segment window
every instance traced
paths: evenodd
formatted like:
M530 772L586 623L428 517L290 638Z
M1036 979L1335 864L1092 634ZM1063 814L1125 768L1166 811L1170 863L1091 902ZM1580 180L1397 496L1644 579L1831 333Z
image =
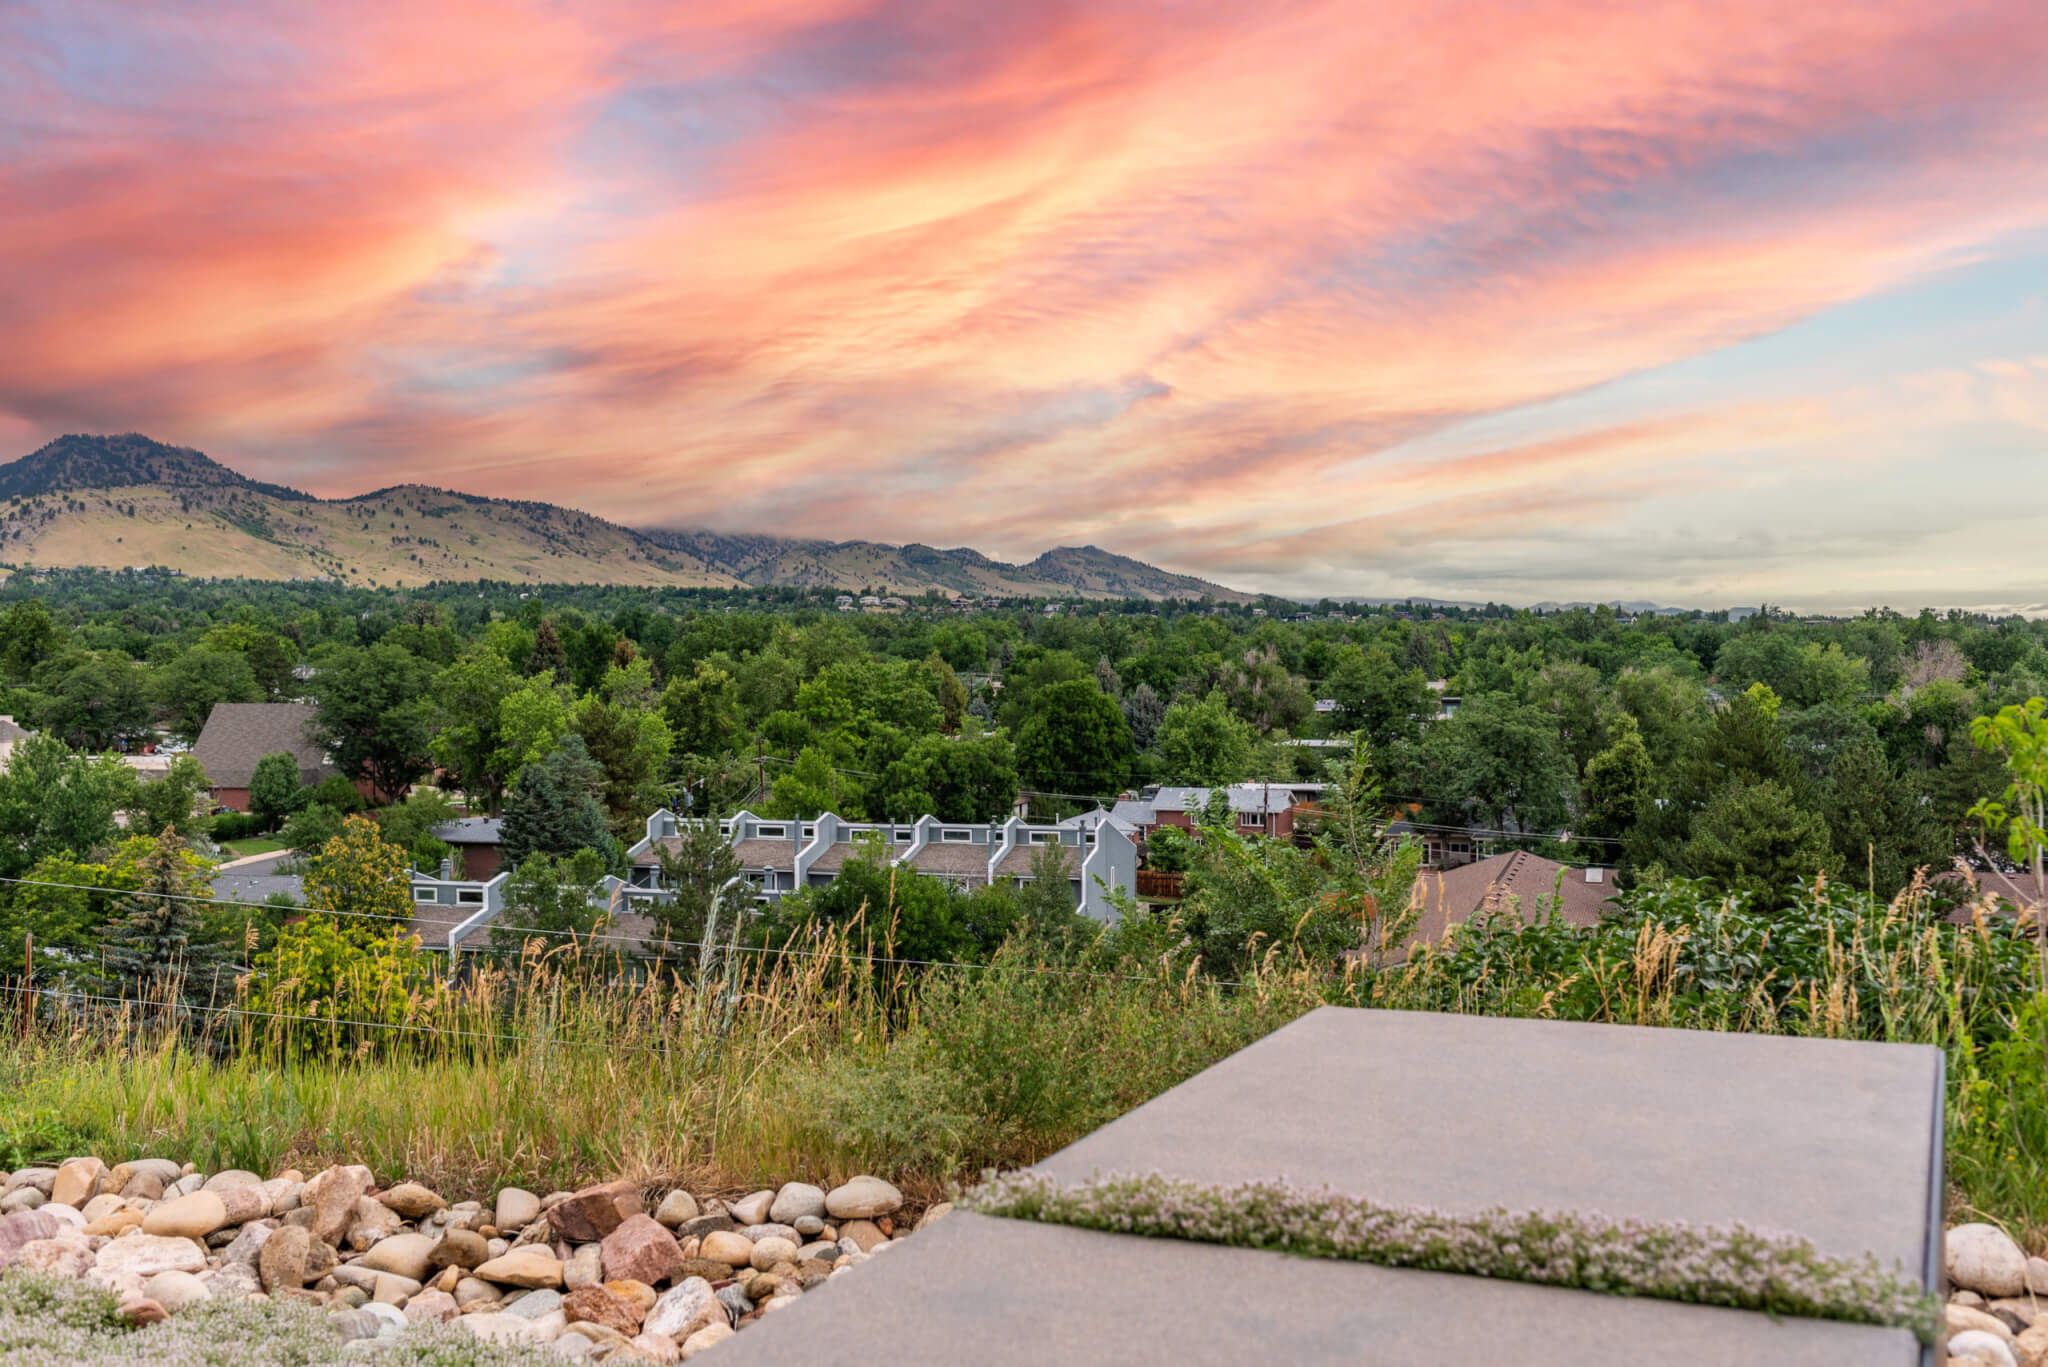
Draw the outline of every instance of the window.
M457 890L457 899L459 904L464 905L479 906L485 903L485 894L481 888L463 888Z
M1604 880L1604 868L1588 868L1585 873L1585 881L1589 884L1602 884Z
M1058 832L1041 831L1031 833L1031 844L1040 845L1058 842Z
M1264 824L1263 816L1255 812L1243 812L1238 814L1238 825L1245 827L1257 827Z
M814 838L816 833L816 827L809 825L802 826L802 839L808 841Z
M785 838L787 833L787 827L782 825L769 826L763 825L756 828L756 838L769 839L776 839Z
M894 838L896 843L910 843L914 837L914 831L906 829L899 829L894 832Z
M945 842L963 843L971 840L971 832L965 829L949 828L941 831L941 840Z
M437 899L436 889L430 887L414 886L412 890L415 903L434 903Z

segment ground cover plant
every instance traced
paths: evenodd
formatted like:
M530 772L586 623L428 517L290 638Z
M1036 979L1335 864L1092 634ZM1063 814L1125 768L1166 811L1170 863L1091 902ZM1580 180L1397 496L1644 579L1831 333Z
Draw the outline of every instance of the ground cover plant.
M1112 1232L1178 1239L1685 1302L1910 1329L1926 1343L1933 1339L1941 1302L1902 1269L1882 1267L1872 1255L1855 1261L1828 1257L1798 1235L1660 1221L1610 1219L1593 1213L1490 1210L1471 1214L1381 1205L1369 1199L1326 1190L1308 1191L1270 1180L1217 1186L1150 1174L1106 1174L1068 1185L1039 1172L997 1174L961 1198L963 1207L986 1214Z

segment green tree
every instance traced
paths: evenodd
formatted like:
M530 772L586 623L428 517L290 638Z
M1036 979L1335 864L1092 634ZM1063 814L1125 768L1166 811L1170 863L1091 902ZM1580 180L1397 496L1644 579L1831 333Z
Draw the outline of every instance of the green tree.
M252 772L249 790L249 809L269 828L274 828L288 817L306 806L311 797L311 790L302 784L297 758L289 752L280 752L260 757Z
M1577 793L1573 770L1551 717L1504 694L1489 694L1468 700L1451 720L1433 725L1423 742L1442 788L1440 795L1464 809L1477 811L1492 829L1537 832L1555 831L1568 820Z
M209 650L234 652L244 659L265 699L271 701L286 701L295 698L300 690L296 675L297 651L291 642L273 632L238 623L218 625L208 631L200 643Z
M405 800L374 814L380 833L386 842L406 852L414 867L428 871L436 871L441 860L451 853L450 847L433 834L434 828L455 819L456 809L444 793L430 788L416 788Z
M767 798L767 814L788 819L810 819L828 811L853 819L862 819L866 814L864 788L858 782L837 773L827 752L819 746L808 746L799 752L795 761L773 779Z
M570 938L583 939L598 931L606 913L596 899L606 869L603 855L591 848L560 856L534 853L520 863L507 881L504 912L492 926L491 947L501 953L517 952L532 937L544 951L556 948ZM607 941L593 947L623 951L625 946Z
M1938 873L1950 855L1952 843L1928 809L1917 786L1895 771L1873 736L1836 755L1817 791L1817 807L1827 826L1831 847L1843 859L1845 876L1863 883L1874 896L1891 898L1910 882L1917 867L1930 867Z
M1254 741L1250 728L1237 719L1220 693L1212 692L1198 702L1179 701L1167 709L1158 729L1156 742L1167 782L1202 786L1235 784L1249 776Z
M865 807L874 818L910 822L928 814L950 822L985 821L1005 817L1017 799L1018 779L1011 743L998 735L973 740L926 736L914 741L903 757L891 763L865 794Z
M1988 832L2005 835L2007 855L2018 865L2030 872L2035 902L2035 928L2041 951L2044 981L2048 981L2048 910L2048 830L2048 701L2036 696L2024 704L2009 705L1993 716L1978 717L1970 724L1970 739L1979 751L2001 757L2010 780L1999 797L1982 801L1970 810L1971 819L1981 821Z
M499 747L490 761L493 773L514 777L526 766L540 761L555 748L560 739L572 731L572 690L553 681L551 675L540 674L521 682L501 703L498 725Z
M1091 678L1052 684L1039 691L1015 739L1017 766L1025 782L1042 791L1104 797L1118 791L1129 771L1134 752L1129 727L1116 703L1103 694Z
M533 648L523 670L527 675L543 677L557 683L566 684L569 678L569 660L553 618L543 618L535 628Z
M1375 750L1418 735L1423 719L1436 713L1437 702L1421 669L1403 668L1385 645L1364 650L1349 646L1339 651L1325 683L1325 695L1336 703L1336 721L1341 730L1354 732L1363 731Z
M279 833L279 839L292 851L303 856L317 855L330 841L342 834L348 814L327 803L311 801L302 806L285 820Z
M302 880L308 907L359 922L364 936L378 932L379 923L402 924L411 920L413 909L408 853L385 840L376 822L365 814L344 817L339 834L332 838L309 860Z
M117 814L132 804L136 783L134 772L114 758L80 755L55 736L38 733L16 744L5 770L0 770L0 875L17 876L39 860L60 855L83 859L118 839Z
M71 652L45 664L36 677L43 699L36 712L41 725L71 745L98 752L149 734L151 715L143 669L127 656L117 651Z
M324 661L312 685L319 704L311 730L346 776L367 780L385 801L396 799L431 767L429 744L434 724L434 710L427 694L432 675L427 663L396 645L381 644L338 651Z
M196 738L216 705L223 703L250 703L262 701L265 695L244 655L199 646L185 651L158 671L150 686L150 696L156 710L173 733L189 741Z
M600 799L604 782L603 770L592 759L581 737L572 734L562 737L545 757L521 770L505 804L501 840L505 858L519 863L536 853L564 855L583 849L604 849L610 840Z
M155 835L174 825L188 838L204 838L212 828L212 818L204 813L204 800L211 789L203 766L192 755L175 756L159 778L137 783L129 827L144 834Z
M1660 773L1671 773L1690 760L1708 716L1705 689L1669 666L1660 666L1624 669L1614 684L1615 699L1621 708L1635 718L1654 767Z
M232 995L232 964L226 952L205 942L200 902L211 895L206 879L207 865L192 852L173 827L166 827L138 863L136 887L124 902L119 917L108 927L103 949L104 961L130 996L173 993L188 1001L220 1001Z
M10 681L24 681L30 678L42 662L58 653L63 640L63 634L40 597L30 597L11 606L0 617L0 669Z
M1823 817L1802 804L1792 790L1773 780L1750 784L1731 782L1714 795L1700 814L1676 871L1690 877L1704 878L1731 892L1751 892L1762 907L1782 907L1794 894L1799 884L1839 871L1841 862L1832 849Z
M681 821L676 839L657 847L660 885L667 895L650 903L649 915L659 929L660 952L692 965L704 962L705 946L720 942L720 936L734 934L749 895L742 882L742 865L715 820Z
M518 767L504 768L506 747L500 726L506 701L523 683L501 652L480 641L434 675L431 687L436 729L428 744L432 759L472 798L494 813L501 807L505 788Z
M1616 718L1611 728L1612 742L1589 761L1585 770L1583 832L1589 836L1619 839L1627 836L1653 797L1654 775L1649 753L1634 717L1624 712Z
M662 694L661 707L673 734L676 751L687 755L712 756L733 753L745 733L738 686L733 674L701 661L690 675L673 677Z
M289 1029L277 1037L280 1047L292 1057L331 1060L407 1049L419 1036L403 1028L433 1017L446 989L438 973L440 956L421 949L417 938L403 926L313 914L281 927L270 949L257 956L251 1009L289 1019Z
M1574 774L1583 775L1594 756L1608 747L1615 704L1600 678L1599 671L1586 664L1568 661L1555 661L1545 666L1530 686L1529 703L1552 718L1560 739L1573 760Z
M642 827L647 814L662 801L662 781L673 745L672 733L661 713L644 704L652 701L652 684L645 661L635 661L629 668L611 670L599 692L580 701L572 712L572 726L605 776L599 798L614 834L627 838Z
M1141 682L1124 698L1122 707L1135 744L1139 750L1150 750L1166 714L1167 706L1150 684Z

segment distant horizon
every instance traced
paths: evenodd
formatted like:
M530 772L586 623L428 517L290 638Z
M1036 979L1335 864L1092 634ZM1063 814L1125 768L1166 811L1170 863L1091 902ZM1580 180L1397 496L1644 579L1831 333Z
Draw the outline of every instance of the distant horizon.
M1471 609L1494 605L1527 610L1609 606L1636 612L1753 614L1767 602L1774 611L1788 615L1859 616L1868 611L1891 610L1912 618L1924 611L1964 611L1991 617L2048 617L2048 601L2007 604L1963 601L1918 603L1908 608L1886 601L1865 602L1852 607L1808 601L1790 604L1769 593L1757 600L1720 603L1662 601L1628 593L1596 598L1456 597L1429 589L1359 591L1355 590L1283 592L1224 581L1197 570L1143 561L1152 568L1204 579L1226 590L1310 605L1326 600L1349 604L1385 604L1406 602ZM864 542L894 548L920 544L942 552L963 551L989 556L982 548L944 536L915 536L903 541L877 541L871 538L790 537L756 528L650 524L604 518L632 532L694 533L806 540L829 546ZM248 473L200 448L138 432L70 432L51 439L137 437L180 450L192 451L240 476ZM1020 566L1062 550L1093 550L1130 559L1140 559L1116 548L1089 542L1065 542L1041 547L1018 558L989 555L993 559ZM347 494L329 494L291 486L291 491L325 502L348 501L422 481L408 481ZM436 491L462 497L506 501L520 497L430 484ZM0 459L1 468L41 451ZM573 504L560 503L566 510L604 516ZM37 566L48 569L79 568L67 566Z
M0 260L0 451L81 429L168 433L259 479L323 492L416 483L575 506L617 522L901 544L942 538L1014 563L1032 547L1084 543L1255 592L1516 600L1935 602L2044 609L2048 570L2035 497L2048 449L2048 16L2037 0L1867 0L1789 8L1759 0L1544 0L1472 14L1414 1L1294 0L1252 9L1127 0L1001 8L874 0L643 7L500 0L220 9L34 0L0 9Z

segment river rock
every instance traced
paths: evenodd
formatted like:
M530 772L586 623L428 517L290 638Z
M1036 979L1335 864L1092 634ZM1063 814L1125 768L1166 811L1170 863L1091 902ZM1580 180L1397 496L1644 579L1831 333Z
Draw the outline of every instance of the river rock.
M604 1279L602 1248L600 1244L591 1243L578 1246L564 1263L563 1284L565 1289L571 1290L587 1285L597 1284Z
M158 1203L145 1214L142 1224L144 1234L193 1239L202 1238L227 1225L227 1211L222 1198L215 1193L202 1190L193 1194Z
M663 1364L674 1363L680 1360L680 1348L673 1339L663 1335L643 1333L632 1337L609 1361L644 1361Z
M656 1219L642 1213L626 1217L618 1227L605 1236L601 1244L603 1276L606 1280L627 1279L652 1285L668 1280L683 1261L681 1248L671 1233Z
M540 1334L532 1321L504 1312L480 1312L460 1316L455 1323L486 1342L509 1344L531 1343L540 1341Z
M915 1230L921 1231L952 1213L953 1205L950 1201L936 1203L925 1211L916 1223Z
M694 1333L681 1342L680 1351L681 1360L686 1362L733 1337L735 1332L729 1325L714 1323Z
M672 1229L699 1216L699 1207L693 1196L686 1190L678 1189L668 1193L658 1206L655 1217L660 1223Z
M159 1303L170 1313L175 1315L185 1307L211 1298L211 1290L197 1275L189 1272L172 1270L155 1274L144 1281L141 1288L144 1296Z
M0 1216L0 1269L6 1268L21 1247L30 1242L55 1237L65 1226L50 1214L38 1211L19 1211Z
M877 1246L887 1241L887 1237L875 1223L867 1220L849 1220L840 1226L840 1246L843 1250L850 1243L854 1252L870 1252Z
M74 1279L86 1276L94 1267L95 1257L88 1241L67 1233L58 1237L29 1241L17 1251L11 1266L24 1273L38 1273L54 1277Z
M744 1226L766 1222L776 1194L773 1190L762 1190L728 1203L728 1211L739 1225Z
M375 1198L365 1195L357 1200L346 1236L347 1247L362 1251L400 1232L403 1222L397 1213Z
M334 1253L331 1247L316 1238L308 1227L297 1225L285 1225L272 1232L259 1248L257 1265L261 1282L266 1292L276 1296L281 1290L295 1290L326 1275L334 1269Z
M1946 1272L1952 1286L1976 1291L1987 1298L2018 1296L2026 1290L2027 1257L2001 1229L1987 1223L1967 1223L1947 1230L1944 1246Z
M206 1267L205 1252L199 1244L189 1239L136 1234L109 1242L96 1253L91 1279L118 1292L133 1295L147 1278L166 1271L198 1272Z
M467 1229L451 1228L441 1238L429 1256L429 1267L473 1269L489 1258L487 1244L481 1235Z
M756 1242L751 1250L750 1265L757 1270L765 1272L780 1263L794 1264L797 1260L798 1246L794 1241L778 1236L772 1236Z
M728 1231L715 1231L704 1236L699 1252L701 1258L726 1264L733 1267L748 1266L751 1261L753 1246L752 1241L737 1233Z
M619 1226L627 1216L640 1212L640 1199L637 1185L621 1179L581 1189L549 1208L548 1216L558 1236L573 1243L595 1242Z
M725 1322L725 1309L718 1301L709 1282L698 1276L684 1279L657 1300L641 1327L644 1332L661 1334L680 1342L705 1325Z
M412 1182L404 1182L388 1191L381 1193L378 1198L383 1204L406 1220L418 1221L436 1212L447 1208L447 1203L441 1196L420 1184Z
M876 1177L863 1175L855 1177L828 1193L826 1203L827 1212L836 1220L873 1219L892 1214L904 1204L903 1194L893 1185Z
M339 1245L357 1218L357 1203L366 1193L371 1183L368 1168L334 1166L308 1180L302 1196L302 1206L311 1211L311 1229L316 1237L331 1245Z
M784 1224L793 1224L796 1220L808 1217L822 1218L827 1212L825 1191L817 1186L798 1182L791 1182L783 1185L777 1193L770 1208L769 1219Z
M161 1200L167 1185L154 1171L132 1171L119 1190L119 1195L126 1200Z
M1949 1336L1946 1346L1946 1356L1950 1362L1971 1364L1975 1367L2020 1367L2011 1346L1989 1333L1978 1330L1966 1330Z
M493 1224L501 1232L520 1229L536 1220L541 1213L540 1198L530 1191L515 1187L508 1187L501 1190L496 1197Z
M429 1236L416 1233L400 1233L384 1239L374 1245L357 1262L358 1266L407 1278L416 1283L425 1282L430 1270L430 1259L437 1242Z
M475 1269L475 1275L483 1280L528 1288L555 1288L562 1284L563 1265L545 1246L527 1245L510 1250L505 1255L487 1261Z
M639 1318L625 1301L601 1285L587 1285L573 1290L563 1299L562 1308L568 1324L594 1323L603 1325L629 1337L639 1331Z
M58 1167L48 1194L51 1201L77 1208L99 1193L101 1182L107 1173L106 1165L100 1158L87 1156L69 1159Z
M201 1187L203 1191L218 1192L233 1189L260 1186L264 1179L257 1174L246 1170L228 1169L215 1174L205 1180Z
M453 1296L439 1290L427 1290L411 1298L404 1307L405 1319L412 1324L455 1319L460 1313L460 1307Z

